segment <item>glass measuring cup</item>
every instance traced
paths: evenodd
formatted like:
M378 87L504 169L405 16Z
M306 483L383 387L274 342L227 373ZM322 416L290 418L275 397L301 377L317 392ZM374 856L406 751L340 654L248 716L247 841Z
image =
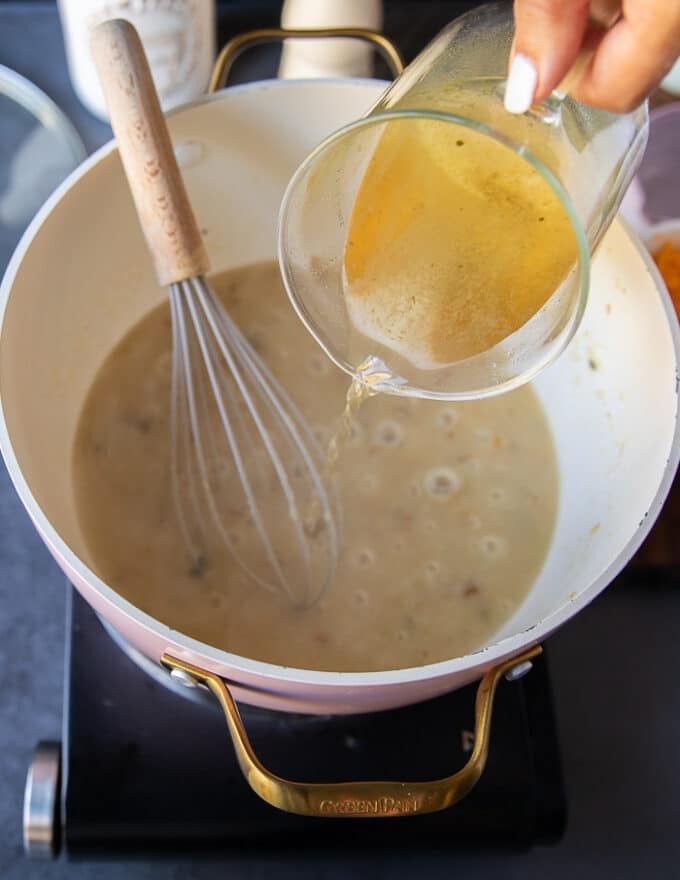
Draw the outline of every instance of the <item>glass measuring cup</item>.
M391 85L366 115L331 135L303 162L290 182L280 210L279 257L283 278L292 302L304 323L331 359L350 375L371 380L376 389L415 396L449 399L483 397L513 388L532 378L564 349L578 326L587 300L590 256L610 224L640 160L647 137L647 106L621 116L585 106L559 91L521 116L511 115L503 107L506 73L513 33L512 12L507 4L488 4L461 17L445 28ZM347 257L354 209L373 156L379 155L387 138L421 137L425 125L437 143L468 146L468 162L485 153L486 173L497 163L509 180L520 174L539 181L563 214L563 247L555 249L555 260L568 247L573 257L559 274L544 303L534 313L516 316L504 335L488 336L477 346L462 346L460 357L412 358L401 343L424 319L417 300L427 285L423 281L413 298L413 321L406 312L396 330L392 315L378 328L359 322L349 292ZM486 248L481 264L495 261L498 273L506 270L519 290L522 278L533 279L534 257L549 266L552 259L535 233L518 237L513 223L499 224L502 196L496 190L476 210L475 223L457 225L461 237L451 241L451 254L465 236L476 235ZM413 278L423 278L440 267L429 262L431 255L425 246L409 267ZM388 221L395 230L394 251L398 253L400 232L394 216L404 210L398 194L388 201ZM428 208L444 199L422 192ZM439 275L455 283L450 264ZM437 211L446 212L446 204L437 204ZM455 313L446 318L454 327Z

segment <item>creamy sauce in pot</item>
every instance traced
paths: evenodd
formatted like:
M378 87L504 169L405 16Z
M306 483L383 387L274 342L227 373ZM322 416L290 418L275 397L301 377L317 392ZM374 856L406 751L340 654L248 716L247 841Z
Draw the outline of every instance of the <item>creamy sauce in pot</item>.
M331 671L371 671L417 666L465 654L487 644L523 601L543 563L555 524L558 490L555 452L543 411L533 391L528 387L488 400L455 405L378 395L364 405L337 465L344 520L344 544L334 582L322 600L309 610L295 610L285 599L255 586L224 550L211 555L207 565L196 568L184 544L175 516L170 483L170 386L171 346L169 309L165 306L156 309L134 327L103 363L85 403L74 446L74 488L81 524L95 570L113 589L158 620L194 638L236 654L288 666ZM324 445L329 441L344 403L348 378L325 358L289 306L275 262L242 267L211 279L228 310L295 401Z

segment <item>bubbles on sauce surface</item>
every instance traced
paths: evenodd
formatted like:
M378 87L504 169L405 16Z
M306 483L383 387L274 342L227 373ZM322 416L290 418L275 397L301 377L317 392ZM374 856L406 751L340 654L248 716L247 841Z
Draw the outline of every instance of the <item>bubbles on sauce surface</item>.
M400 445L403 441L405 432L403 428L398 422L391 420L383 420L377 424L373 437L374 441L378 446L387 447L394 447Z
M416 632L418 628L418 622L415 616L409 613L403 616L401 620L401 625L395 634L397 641L405 641L411 638Z
M215 591L211 591L209 594L208 601L210 607L216 611L223 610L227 604L224 595Z
M424 567L426 580L431 583L436 581L441 573L441 564L436 560L428 560Z
M373 566L376 561L376 553L370 548L361 548L354 556L355 565L360 568L367 568Z
M447 408L441 410L436 417L436 423L438 427L448 431L455 427L459 421L460 417L458 410L451 408Z
M473 579L468 579L460 584L459 594L462 598L469 599L480 596L482 592L478 583Z
M507 548L507 542L503 537L496 535L488 534L483 536L478 540L477 545L484 556L491 560L495 560L505 555Z
M291 472L296 480L301 480L305 474L305 470L301 464L296 464L291 468Z
M320 352L315 352L312 356L307 359L306 364L308 374L312 376L321 377L328 375L331 367L330 361Z
M249 327L246 335L249 343L258 354L262 355L271 350L272 346L271 334L268 332L268 328L263 323L256 323ZM276 355L283 356L283 350L280 346L276 346Z
M352 594L352 602L355 606L360 607L366 607L369 603L370 597L368 591L364 589L355 589Z
M331 440L332 434L331 430L326 425L316 425L312 427L312 433L314 437L323 450L326 451Z
M350 429L350 434L348 442L348 445L355 448L359 446L363 442L365 434L363 426L355 419L352 423Z
M459 475L453 468L447 467L438 467L430 470L426 473L424 480L424 486L426 491L431 497L441 501L447 500L461 489L461 481Z

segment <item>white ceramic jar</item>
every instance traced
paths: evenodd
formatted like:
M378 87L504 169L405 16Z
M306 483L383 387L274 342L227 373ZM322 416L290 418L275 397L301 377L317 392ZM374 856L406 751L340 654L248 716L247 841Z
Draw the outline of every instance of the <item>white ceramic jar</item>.
M105 120L108 116L90 50L90 30L99 22L113 18L123 18L132 22L139 32L147 54L155 83L164 110L187 102L206 92L215 56L215 0L58 0L71 81L80 100L93 114Z

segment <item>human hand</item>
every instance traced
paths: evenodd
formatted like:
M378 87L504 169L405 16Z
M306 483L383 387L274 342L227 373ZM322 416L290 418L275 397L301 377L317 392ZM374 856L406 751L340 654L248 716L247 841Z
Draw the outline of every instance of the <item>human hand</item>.
M570 73L568 91L576 100L614 112L626 112L638 105L662 80L680 54L680 0L514 0L515 31L505 103L506 109L516 113L526 112L533 103L547 97Z

